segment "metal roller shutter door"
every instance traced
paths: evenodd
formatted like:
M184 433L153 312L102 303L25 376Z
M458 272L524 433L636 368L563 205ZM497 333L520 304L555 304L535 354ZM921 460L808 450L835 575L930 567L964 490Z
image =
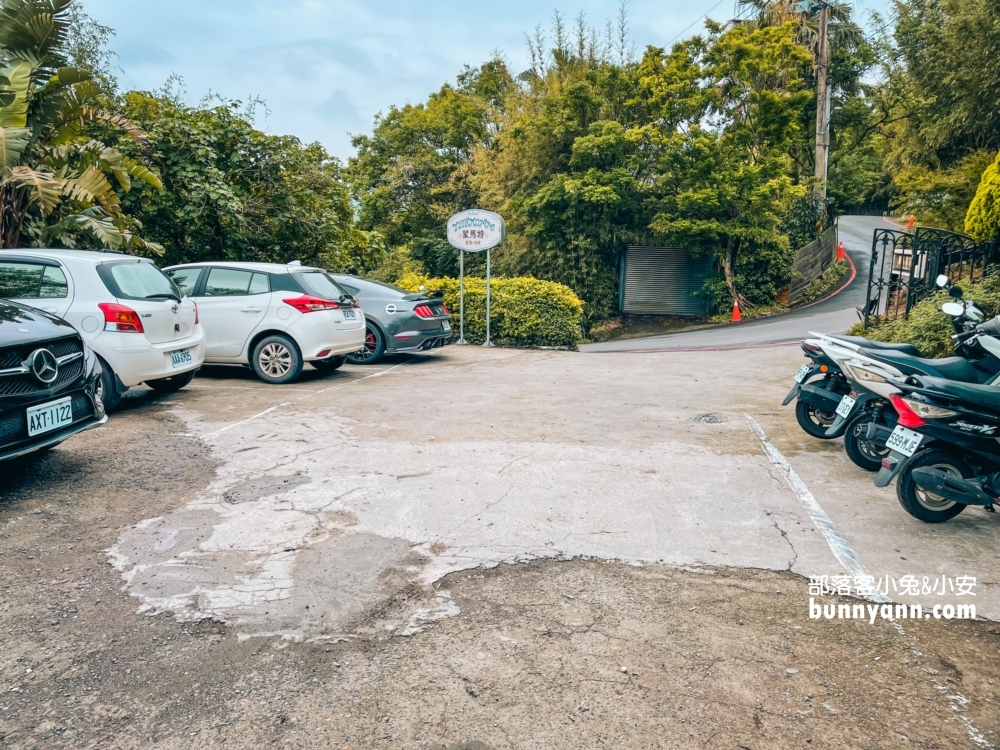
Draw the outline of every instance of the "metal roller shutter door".
M710 301L703 297L695 297L691 294L702 288L706 276L712 269L712 259L707 257L691 258L687 250L680 248L641 246L632 246L627 249L622 298L622 312L634 314L688 315L705 315L709 310Z

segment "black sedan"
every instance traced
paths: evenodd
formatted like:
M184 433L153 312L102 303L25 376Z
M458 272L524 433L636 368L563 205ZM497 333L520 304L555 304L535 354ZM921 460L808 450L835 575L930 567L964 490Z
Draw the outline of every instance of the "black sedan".
M62 319L36 309L0 299L0 460L6 460L49 449L77 433L107 422L104 406L94 388L101 372L96 356L87 348L74 328Z

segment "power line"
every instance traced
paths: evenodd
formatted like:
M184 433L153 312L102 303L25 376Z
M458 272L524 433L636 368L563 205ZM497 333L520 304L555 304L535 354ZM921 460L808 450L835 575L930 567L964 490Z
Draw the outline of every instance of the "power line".
M673 43L679 39L688 31L697 24L704 19L714 10L725 2L725 0L720 0L717 3L683 30L667 43L666 47L669 48Z

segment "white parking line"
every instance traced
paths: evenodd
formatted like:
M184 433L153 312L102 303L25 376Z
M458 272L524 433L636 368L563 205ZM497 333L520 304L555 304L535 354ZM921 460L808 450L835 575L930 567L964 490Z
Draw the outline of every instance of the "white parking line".
M792 468L786 458L768 441L764 432L759 423L748 414L744 415L751 429L760 442L769 458L782 474L792 490L803 504L817 528L823 533L832 551L842 565L852 576L869 575L861 564L856 555L804 483ZM965 715L957 715L958 719L970 740L977 746L985 750L993 747L987 739ZM970 701L959 693L948 695L951 711L963 711ZM889 599L877 593L866 598L874 602L891 603ZM908 634L897 620L888 621L905 638ZM931 682L938 691L945 692L951 691L931 676ZM914 655L921 656L920 651L914 650Z
M824 536L833 554L848 573L855 577L869 575L846 540L836 528L833 522L816 500L812 493L791 466L785 457L768 440L760 424L748 414L744 414L751 430L760 442L766 455L783 476L793 492L805 508L815 526ZM870 599L888 604L889 599L877 594Z
M351 381L343 384L320 390L298 398L297 400L302 400L312 396L334 391L354 385L368 379L383 376L397 369L407 365L410 362L404 362L394 366L360 378Z
M279 408L291 405L291 402L287 402L271 407L259 413L240 421L239 421L217 430L201 436L204 439L213 437L235 427L245 424L255 419L265 415Z

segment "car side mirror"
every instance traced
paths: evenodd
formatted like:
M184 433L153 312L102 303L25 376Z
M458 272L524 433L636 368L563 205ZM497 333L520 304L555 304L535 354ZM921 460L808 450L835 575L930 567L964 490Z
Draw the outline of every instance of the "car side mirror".
M949 287L950 280L948 276L944 274L942 274L936 277L936 286L943 289Z

